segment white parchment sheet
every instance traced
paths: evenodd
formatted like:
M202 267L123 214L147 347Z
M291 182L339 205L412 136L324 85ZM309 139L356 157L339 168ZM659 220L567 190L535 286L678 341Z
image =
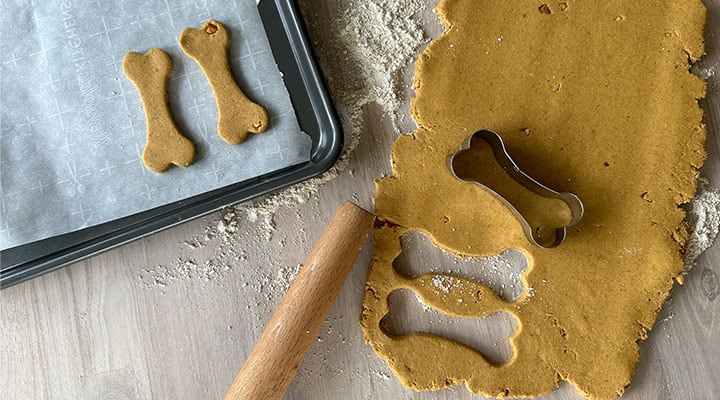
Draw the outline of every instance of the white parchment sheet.
M300 131L288 94L273 58L254 0L124 1L2 1L0 19L0 250L116 219L309 160L311 143L309 137ZM179 49L178 38L184 27L199 27L208 19L220 20L231 32L231 48L229 53L234 74L240 86L251 99L267 108L271 117L270 128L264 133L251 135L246 142L238 145L227 145L217 134L217 110L211 89L199 66ZM198 153L194 164L186 169L174 167L165 174L155 174L143 166L141 156L145 143L145 119L141 102L135 87L122 73L122 60L127 51L145 52L154 47L163 48L171 57L175 67L169 83L170 105L179 129L196 144Z

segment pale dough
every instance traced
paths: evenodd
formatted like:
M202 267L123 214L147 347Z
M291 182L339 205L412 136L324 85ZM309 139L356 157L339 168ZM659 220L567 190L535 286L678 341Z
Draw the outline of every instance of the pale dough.
M680 205L694 196L698 170L705 159L703 113L696 100L704 96L705 83L688 72L688 59L694 61L704 53L703 32L706 11L700 0L626 1L441 0L437 10L447 30L419 57L415 77L416 95L412 111L420 127L414 134L400 137L393 146L393 176L377 181L376 212L386 224L375 230L374 251L361 320L366 339L406 385L422 391L463 383L473 392L496 397L533 397L553 391L561 380L568 380L587 398L615 398L624 393L638 361L638 340L644 339L684 265L682 256L688 233ZM479 185L455 179L446 162L476 129L491 128L502 135L511 154L525 172L557 191L576 193L585 204L585 218L568 232L566 243L549 250L529 244L518 221L506 206ZM381 329L380 320L388 313L387 298L398 287L415 291L427 305L453 316L480 317L504 311L516 318L518 328L511 340L514 357L503 366L491 365L478 352L448 339L421 333L393 338ZM436 244L459 256L491 257L513 247L528 256L524 295L512 303L504 301L480 283L457 277L450 290L437 290L431 273L412 279L396 272L391 264L402 250L399 238L408 231L424 231Z

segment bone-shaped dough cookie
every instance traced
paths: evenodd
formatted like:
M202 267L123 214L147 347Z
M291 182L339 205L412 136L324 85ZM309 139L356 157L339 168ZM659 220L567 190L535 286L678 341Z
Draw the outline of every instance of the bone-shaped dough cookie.
M184 52L198 63L206 76L215 95L219 114L218 119L218 132L222 139L231 144L237 144L243 142L250 133L260 133L267 129L269 122L267 111L261 106L251 101L241 90L237 84L231 72L227 54L229 43L229 32L222 24L211 19L200 28L185 28L178 39Z
M143 163L150 170L160 173L167 171L172 164L183 167L189 166L193 162L195 155L195 145L179 132L172 117L168 104L167 83L172 70L172 62L167 53L160 49L154 48L144 54L129 52L124 56L123 66L125 74L135 85L141 97L145 111L147 130L147 141L143 154Z

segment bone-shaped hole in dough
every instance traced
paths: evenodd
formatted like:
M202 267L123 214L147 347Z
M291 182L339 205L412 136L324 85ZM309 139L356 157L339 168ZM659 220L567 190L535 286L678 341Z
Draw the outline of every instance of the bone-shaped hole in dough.
M527 222L532 230L533 237L537 243L544 246L554 244L556 237L556 229L569 225L573 219L572 211L566 202L558 198L544 197L531 190L511 177L498 162L490 144L475 134L470 141L469 148L459 152L453 157L451 167L455 175L462 180L479 183L493 191L510 203Z
M521 252L512 249L504 252L499 255L485 258L459 258L434 245L428 236L418 231L413 231L404 234L400 240L402 249L402 253L394 260L393 265L397 272L409 278L413 278L427 273L455 275L478 281L493 291L499 297L508 302L514 301L521 296L524 290L524 285L521 277L528 264L527 259Z
M389 311L383 318L380 323L381 328L389 335L397 337L406 336L413 333L425 333L444 337L462 344L480 353L491 363L499 366L505 364L512 358L513 352L509 339L516 330L516 319L504 312L498 312L483 318L450 317L428 306L412 291L408 289L397 289L390 293L387 300Z

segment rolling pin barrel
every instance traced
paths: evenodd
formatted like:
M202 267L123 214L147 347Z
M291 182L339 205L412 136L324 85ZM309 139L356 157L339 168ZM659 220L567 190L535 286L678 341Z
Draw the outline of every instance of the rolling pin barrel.
M327 227L284 297L229 390L225 400L261 400L281 399L288 387L308 350L314 341L364 242L372 227L373 217L370 213L349 202L345 202Z

